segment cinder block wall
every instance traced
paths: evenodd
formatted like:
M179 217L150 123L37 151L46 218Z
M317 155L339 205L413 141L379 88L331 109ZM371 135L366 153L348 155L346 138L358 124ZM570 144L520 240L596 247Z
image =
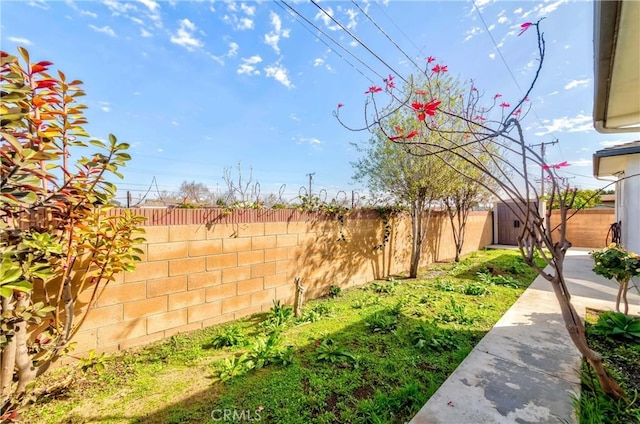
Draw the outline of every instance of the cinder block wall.
M208 210L137 210L148 217L145 242L141 247L145 253L135 272L122 274L106 288L75 339L78 343L75 353L81 356L90 350L113 351L145 344L175 335L270 309L275 298L291 305L295 289L294 276L301 277L308 299L325 295L332 284L344 288L407 271L409 263L411 225L408 217L397 217L391 220L391 235L383 248L373 249L383 242L384 224L375 212L356 212L340 221L334 217L290 211L235 211L230 214ZM448 218L442 213L435 213L431 218L424 246L422 265L454 257L455 252ZM470 252L492 244L492 217L490 212L472 212L468 222L464 252Z
M589 209L577 211L568 211L567 216L570 216L567 225L566 237L573 247L600 248L607 246L607 234L611 224L615 222L615 213L613 209ZM551 221L552 228L558 225L560 221L560 211L554 209L551 216ZM559 236L558 231L556 231L553 236Z

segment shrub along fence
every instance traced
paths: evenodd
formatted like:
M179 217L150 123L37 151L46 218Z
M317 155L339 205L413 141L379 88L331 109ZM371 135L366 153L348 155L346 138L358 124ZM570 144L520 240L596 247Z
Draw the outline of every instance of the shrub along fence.
M299 276L306 289L305 298L314 298L326 294L332 285L345 288L408 270L411 241L410 219L402 214L385 221L376 211L353 211L346 216L285 210L235 210L230 212L217 209L190 210L138 209L134 213L146 216L146 243L139 247L145 252L135 272L121 274L106 287L75 340L77 345L73 356L81 356L92 349L108 352L145 344L171 336L176 333L190 331L269 309L275 298L291 304L295 291L294 277ZM449 220L443 212L434 212L425 239L421 267L436 261L453 258L455 251ZM472 212L468 220L464 254L492 244L492 217L490 212Z

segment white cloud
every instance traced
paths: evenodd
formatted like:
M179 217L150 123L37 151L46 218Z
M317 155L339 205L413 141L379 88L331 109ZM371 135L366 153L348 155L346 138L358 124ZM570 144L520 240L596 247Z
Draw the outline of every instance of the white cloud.
M264 35L264 39L265 43L272 47L277 54L280 54L280 49L278 44L281 38L289 38L290 29L282 29L282 22L279 16L276 13L272 12L270 14L270 20L273 30L268 33Z
M113 0L103 0L103 4L109 8L114 15L125 14L130 10L134 10L137 8L133 4L129 3L121 2Z
M148 37L152 37L152 34L150 32L143 28L141 28L141 36L146 38Z
M495 59L496 55L495 53L491 53L488 55L490 59Z
M330 6L324 9L326 13L321 10L315 15L314 20L321 20L324 24L326 28L332 31L336 31L341 29L340 25L335 24L331 18L334 16L334 11Z
M267 77L271 77L282 84L288 88L294 88L294 86L289 79L287 69L279 63L277 63L270 66L264 68Z
M241 3L240 7L243 12L249 16L254 16L255 14L255 6L247 6L246 4L242 3Z
M303 144L318 145L322 144L321 140L317 139L319 138L311 137L302 137L298 138L297 144Z
M242 31L252 29L254 28L254 21L252 18L255 14L256 6L250 6L244 3L240 3L240 9L246 16L240 17L235 13L224 15L222 19L226 23L231 25L237 30ZM235 3L229 2L227 5L227 9L232 12L238 12L238 8ZM213 12L214 10L212 7L211 9Z
M237 72L239 74L245 74L250 76L255 75L259 75L260 71L253 66L263 61L259 55L255 55L248 58L241 58L242 64L238 67Z
M606 148L613 147L622 144L630 142L632 140L612 140L610 141L603 141L599 143L602 146Z
M110 112L110 106L109 102L101 101L99 101L100 107L103 112Z
M513 13L516 14L521 14L523 11L524 10L520 7L516 9L516 11L515 9Z
M590 81L590 79L585 79L581 80L573 80L566 84L564 87L565 90L569 90L575 88L588 85Z
M487 5L495 1L496 0L477 0L473 2L473 4L481 13Z
M300 118L294 113L293 113L288 117L292 120L296 121L300 121Z
M156 1L152 0L136 0L146 6L150 11L155 12L159 7L158 3Z
M566 117L558 118L551 120L543 120L542 131L536 132L535 135L540 136L555 132L584 132L593 130L593 125L591 116L580 113L576 117L570 118Z
M29 39L20 37L15 37L12 36L8 37L9 42L10 41L19 44L21 44L29 46L33 45L33 44Z
M500 16L502 17L499 17L497 21L499 24L503 24L508 22L509 21L507 17L503 16Z
M573 166L580 167L592 166L592 160L590 159L578 159L580 160L570 161L569 160L569 164Z
M239 46L238 44L234 42L230 42L228 46L229 46L229 49L227 53L226 54L227 57L236 57L238 52Z
M349 19L346 28L350 29L351 30L356 28L357 22L356 17L357 19L358 13L353 9L347 9L343 12L348 16Z
M235 15L226 15L223 17L223 21L233 26L237 30L241 30L239 31L253 29L254 25L253 20L247 17L239 18Z
M489 31L493 31L491 30L495 29L496 25L495 24L491 24L488 28Z
M466 37L465 37L464 41L468 41L469 40L475 36L483 32L480 27L473 27L465 33Z
M252 19L248 18L244 17L246 18L240 18L236 28L239 30L246 30L251 29L254 27L254 23Z
M561 4L566 3L567 3L567 0L559 0L539 8L538 12L538 16L547 16L551 13L555 11ZM541 6L543 5L538 5Z
M558 0L554 2L550 2L550 0L546 0L544 3L540 3L530 10L522 14L520 19L524 19L530 15L535 14L539 17L546 17L553 12L558 9L559 6L564 3L567 3L568 0Z
M194 33L197 28L195 24L186 18L179 21L180 23L179 28L176 34L171 36L170 41L175 44L185 47L187 50L191 51L195 48L203 47L203 42L194 37Z
M49 9L49 5L48 4L47 5L45 0L32 0L27 2L27 5L34 7L37 7L42 9L47 10Z
M144 21L142 19L135 17L129 17L132 21L140 25L144 25Z
M324 65L324 60L321 58L317 58L315 59L314 60L314 67L317 67L322 65L323 63Z
M116 37L115 31L108 26L98 27L94 25L90 24L88 26L92 29L97 32L104 33L112 37Z
M161 153L165 151L161 148L158 148L157 151L159 153Z
M535 59L531 59L524 67L520 68L521 73L525 73L534 69L538 65L538 61Z
M548 96L553 96L559 94L559 91L555 90L555 91L549 93Z
M179 123L177 121L173 120L172 122L171 120L171 124L174 126L179 126Z
M90 11L84 10L80 10L80 14L86 16L88 16L92 18L96 18L99 16L95 13Z

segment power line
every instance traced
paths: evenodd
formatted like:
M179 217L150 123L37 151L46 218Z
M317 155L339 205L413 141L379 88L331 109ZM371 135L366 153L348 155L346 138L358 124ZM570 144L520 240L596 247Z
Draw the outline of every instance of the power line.
M516 86L519 90L521 94L524 94L524 91L519 84L513 72L496 41L491 32L480 10L477 6L474 0L473 5L483 25L493 44L508 72ZM541 119L536 112L532 105L531 110L538 121L540 125L545 126ZM561 156L564 160L564 157L561 146L559 145ZM550 132L553 134L553 131Z
M368 15L366 11L361 8L355 0L351 0L352 2L364 15L396 48L420 71L422 71L420 67L385 31Z
M423 50L416 45L413 41L413 39L406 34L402 29L401 27L397 25L393 19L389 16L379 4L379 2L374 2L375 5L396 28L413 46L420 54L424 55L424 54Z
M281 2L295 14L294 16L291 12L287 12L292 15L301 26L311 33L314 37L320 41L343 60L364 77L368 79L373 84L375 84L373 80L367 76L359 69L333 48L322 39L315 34L308 28L300 22L300 20L296 18L296 15L301 18L310 25L355 59L381 79L384 79L384 77L347 49L332 37L308 19L283 0ZM274 3L286 12L286 10L279 2Z
M410 84L405 78L370 48L364 43L347 28L330 14L321 7L315 0L311 0L311 3L315 6L321 11L349 35L379 61L384 65L407 84Z

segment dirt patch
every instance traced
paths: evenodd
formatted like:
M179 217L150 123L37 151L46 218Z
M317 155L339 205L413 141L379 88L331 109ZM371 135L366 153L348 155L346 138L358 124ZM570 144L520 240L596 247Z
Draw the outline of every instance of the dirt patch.
M372 386L368 385L366 386L361 386L356 389L353 393L354 397L359 400L366 399L370 398L375 392L375 391Z
M331 392L328 398L326 403L326 407L327 411L336 412L337 410L338 396L335 392Z

